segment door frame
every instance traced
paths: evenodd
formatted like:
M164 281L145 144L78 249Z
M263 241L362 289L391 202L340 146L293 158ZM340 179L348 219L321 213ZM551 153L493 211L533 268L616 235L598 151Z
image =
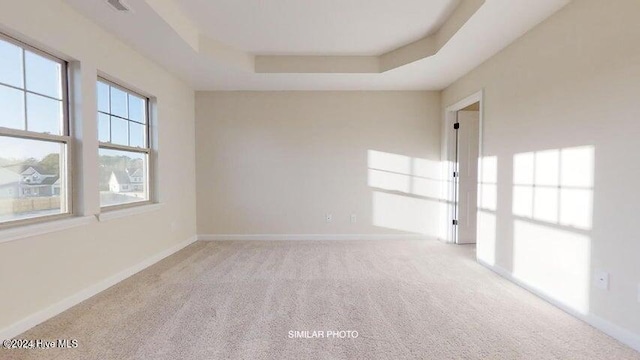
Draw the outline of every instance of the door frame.
M475 103L479 103L479 125L478 158L483 159L483 131L484 109L484 89L482 89L470 95L445 108L443 117L441 153L442 164L443 194L446 204L443 219L443 230L444 240L448 243L458 243L457 227L453 224L454 216L454 212L457 206L456 191L457 193L457 182L453 175L453 173L457 167L455 156L455 132L453 125L457 119L456 113L466 107ZM482 176L482 161L478 161L478 185ZM478 186L477 197L481 199L481 187Z

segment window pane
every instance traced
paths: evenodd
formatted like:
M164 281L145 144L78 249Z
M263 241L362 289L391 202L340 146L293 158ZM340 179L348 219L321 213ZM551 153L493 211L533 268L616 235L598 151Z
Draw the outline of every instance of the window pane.
M62 99L61 65L59 63L31 52L29 51L25 51L26 83L26 89L30 91L56 98L57 99Z
M143 148L146 147L145 140L145 126L134 122L129 122L130 130L130 146Z
M129 94L129 119L138 122L142 123L146 123L146 119L145 112L146 114L145 104L145 100L133 95Z
M24 92L19 90L0 85L0 127L12 128L13 129L25 130L24 103Z
M102 142L110 142L110 116L105 114L99 113L98 114L98 127L99 141Z
M15 45L0 39L0 83L8 84L16 87L23 88L23 78L22 55L22 49Z
M111 143L122 145L128 145L128 121L112 116L111 119Z
M110 112L112 115L116 115L120 117L127 118L128 117L127 102L127 94L124 92L114 87L110 88L111 99L111 103Z
M98 81L97 86L97 101L98 111L108 113L110 112L109 89L109 85Z
M47 133L57 135L61 135L62 120L63 116L62 109L62 102L41 96L29 93L27 93L27 119L28 131Z
M147 155L143 153L139 153L107 149L100 148L99 153L100 177L100 199L102 207L144 201L148 200L147 181L146 171L147 167Z
M63 160L65 152L65 144L0 136L0 148L4 150L0 155L0 204L0 222L12 221L68 212L65 202L65 173Z

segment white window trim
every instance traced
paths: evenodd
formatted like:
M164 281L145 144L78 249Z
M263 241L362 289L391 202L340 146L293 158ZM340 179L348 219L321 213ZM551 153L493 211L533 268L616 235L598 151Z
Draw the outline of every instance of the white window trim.
M146 148L102 142L98 141L98 150L102 148L107 149L133 152L146 154L147 160L146 169L147 179L146 183L147 199L142 201L104 206L100 206L100 213L96 215L99 219L107 220L120 217L116 215L110 216L104 214L115 213L122 213L132 208L141 207L145 207L153 205L159 205L155 195L155 164L152 135L151 97L121 85L111 80L104 76L100 75L97 78L97 82L103 82L122 91L135 95L144 99L146 103L146 122ZM109 113L110 116L117 116ZM101 113L98 109L97 113ZM140 212L146 212L145 210Z
M16 227L11 227L0 231L0 243L8 242L25 238L34 237L77 227L91 224L97 221L94 216L82 216L80 217L68 216L62 219L61 219Z
M100 222L104 222L112 220L131 216L141 214L158 211L164 207L164 203L157 203L146 202L142 203L137 203L127 204L128 206L124 208L120 208L107 211L101 213L95 216Z
M61 99L63 112L62 135L54 135L23 130L0 127L0 135L15 138L21 138L29 140L55 142L65 145L64 162L64 179L65 185L61 190L61 206L64 199L64 213L40 216L0 222L0 243L4 237L4 233L10 233L10 229L25 228L39 224L48 224L60 219L74 217L73 177L74 145L70 120L69 85L69 65L67 61L7 35L0 33L0 38L23 49L23 89L6 84L1 84L24 92L25 100L25 125L27 120L27 109L26 96L30 93L50 98L50 96L29 91L26 87L25 69L25 50L59 63L61 67Z

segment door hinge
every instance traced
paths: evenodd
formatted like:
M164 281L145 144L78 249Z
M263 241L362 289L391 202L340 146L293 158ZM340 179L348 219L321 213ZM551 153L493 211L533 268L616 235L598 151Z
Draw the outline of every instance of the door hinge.
M453 220L453 225L458 225L458 220L453 219L455 220Z
M459 176L459 172L455 171L453 173L453 177L455 178Z
M460 125L459 123L454 123L454 129L457 129L455 130L459 129Z

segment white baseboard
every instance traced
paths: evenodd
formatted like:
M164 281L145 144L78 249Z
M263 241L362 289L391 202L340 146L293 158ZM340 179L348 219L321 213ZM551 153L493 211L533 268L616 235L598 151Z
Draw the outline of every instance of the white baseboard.
M434 240L435 238L426 235L414 234L202 234L198 236L198 240L207 241L245 240L264 240L268 241L279 240Z
M135 265L105 279L66 298L42 310L32 314L21 320L1 330L0 331L0 339L10 339L49 319L116 284L150 266L182 249L196 241L196 235L187 240L152 256Z
M499 266L489 264L479 259L477 261L482 265L493 271L499 275L525 289L569 314L587 323L624 344L640 352L640 335L634 333L630 331L593 314L582 314L570 308L545 294L538 289L514 277L512 273L505 269Z

